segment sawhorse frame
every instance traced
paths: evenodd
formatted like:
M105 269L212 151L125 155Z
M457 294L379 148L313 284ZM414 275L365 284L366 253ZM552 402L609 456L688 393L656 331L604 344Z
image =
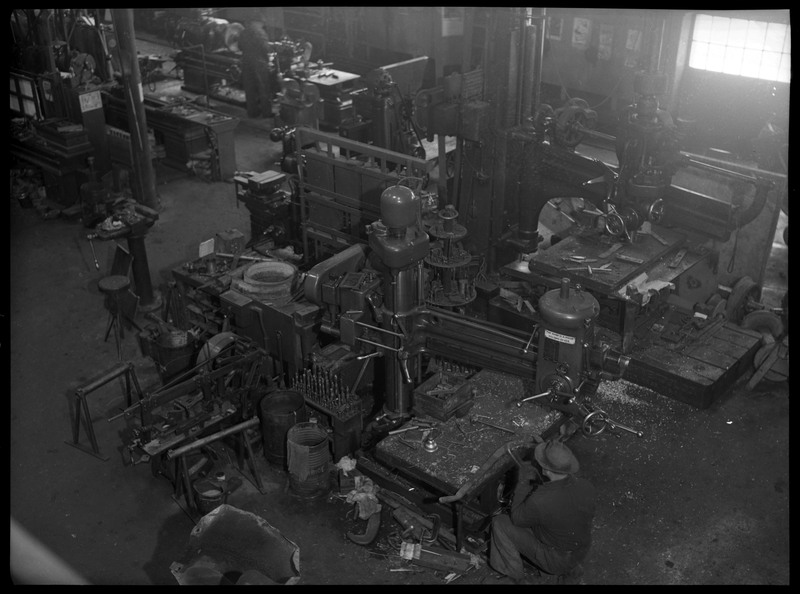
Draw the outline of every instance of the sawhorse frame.
M87 400L88 395L99 388L119 377L125 375L126 404L129 408L132 403L132 386L135 390L139 401L144 397L136 375L133 363L126 362L115 365L100 376L77 388L75 392L75 415L72 427L72 441L65 441L65 443L105 461L110 458L100 453ZM82 415L84 419L85 430L90 441L91 449L79 443L80 424Z
M253 417L248 420L195 441L174 450L169 450L166 455L167 460L175 460L176 464L174 497L179 498L182 492L189 509L196 513L198 509L192 494L191 478L189 474L189 470L185 459L185 455L208 444L230 435L237 434L246 451L253 476L259 492L263 493L263 484L257 468L253 450L245 432L251 427L258 425L260 421L258 417ZM237 449L237 458L240 458L241 447Z

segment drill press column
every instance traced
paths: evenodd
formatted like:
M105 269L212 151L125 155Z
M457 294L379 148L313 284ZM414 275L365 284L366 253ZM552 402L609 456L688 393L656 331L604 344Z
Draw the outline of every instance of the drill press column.
M384 191L381 197L381 219L371 224L369 230L369 244L383 268L383 316L382 327L394 333L403 334L412 327L410 317L416 307L422 305L420 286L422 282L420 263L429 252L429 238L418 222L420 199L410 188L403 186L392 186ZM393 414L404 414L411 408L412 387L409 369L415 369L418 356L410 357L403 349L403 340L387 334L384 340L386 347L386 412Z

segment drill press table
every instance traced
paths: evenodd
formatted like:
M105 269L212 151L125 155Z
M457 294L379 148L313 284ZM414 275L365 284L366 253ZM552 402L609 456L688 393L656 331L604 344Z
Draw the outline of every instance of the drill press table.
M515 402L533 393L533 381L490 370L483 370L469 378L476 391L473 407L461 418L453 417L439 424L431 434L439 447L434 452L427 451L423 445L423 431L416 429L388 436L376 444L374 458L392 471L440 496L456 494L477 473L479 468L500 448L510 442L529 441L533 448L535 434L546 439L558 432L559 427L568 419L561 412L530 402L518 408ZM473 501L462 501L463 504L475 504L487 515L495 503L494 493L486 489L497 483L515 463L507 455L469 491L477 495ZM470 421L474 417L506 429L506 431ZM458 505L456 521L460 522L461 505Z

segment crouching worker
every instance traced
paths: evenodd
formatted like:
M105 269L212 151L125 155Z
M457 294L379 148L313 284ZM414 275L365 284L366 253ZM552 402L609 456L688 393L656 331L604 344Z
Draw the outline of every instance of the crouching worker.
M579 469L578 461L570 449L559 440L543 442L536 447L534 457L542 469L544 483L540 484L538 471L532 463L524 462L519 466L518 479L513 494L510 513L496 516L492 520L489 564L495 570L516 581L524 580L523 556L545 573L561 576L570 573L587 555L590 548L592 523L595 512L595 487L588 481L574 475Z

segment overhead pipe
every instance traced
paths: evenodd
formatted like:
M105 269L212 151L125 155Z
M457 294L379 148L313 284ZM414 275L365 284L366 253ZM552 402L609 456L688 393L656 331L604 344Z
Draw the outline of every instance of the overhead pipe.
M533 100L532 104L531 115L535 115L540 105L541 95L542 69L543 69L544 46L546 23L546 8L541 8L541 13L536 19L536 36L535 40L536 46L534 62L533 83Z

